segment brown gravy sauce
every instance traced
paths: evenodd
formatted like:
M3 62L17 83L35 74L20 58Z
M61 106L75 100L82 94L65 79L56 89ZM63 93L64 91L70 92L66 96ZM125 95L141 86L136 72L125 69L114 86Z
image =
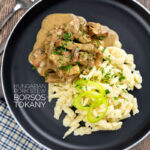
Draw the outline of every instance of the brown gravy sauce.
M43 48L43 44L50 30L56 25L56 26L59 25L66 24L73 20L76 16L73 14L67 13L69 14L55 13L57 14L53 14L49 15L43 20L41 28L37 35L37 38L33 49ZM108 30L109 30L109 34L108 37L106 37L103 41L104 47L111 46L113 46L115 41L119 41L119 37L117 33L114 31L110 29L106 26L102 26L102 28L104 28Z

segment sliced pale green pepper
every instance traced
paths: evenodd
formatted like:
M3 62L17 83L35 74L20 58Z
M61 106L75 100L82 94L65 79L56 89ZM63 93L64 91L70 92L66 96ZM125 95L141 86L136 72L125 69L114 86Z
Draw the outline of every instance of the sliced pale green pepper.
M105 91L103 87L98 83L94 81L86 80L81 79L76 82L76 86L80 91L82 88L82 86L91 86L97 89L101 94L105 96Z
M85 80L81 79L76 82L76 88L78 88L81 93L73 100L73 104L77 109L84 110L88 110L87 117L88 121L92 123L95 123L101 120L106 114L108 107L108 101L106 99L106 94L104 88L98 83L93 81L87 80ZM104 104L105 106L105 110L100 116L96 116L96 117L92 114L93 110L94 109L99 106L101 105ZM84 107L81 103L81 99L84 97L88 97L90 99L88 100L93 99L95 100L90 104L90 102L85 106ZM86 91L84 92L82 88L84 86L89 87L87 86L94 87L94 89L90 91Z
M84 96L85 97L96 99L99 99L99 103L97 103L97 107L98 106L100 105L102 101L100 101L100 97L103 98L103 95L101 94L96 93L98 92L90 91L86 91L86 92L79 94L73 101L73 105L78 109L84 110L88 110L90 106L84 106L81 104L81 100Z
M105 97L103 97L102 99L101 97L101 102L100 104L98 99L97 99L93 102L91 106L88 110L87 117L88 121L92 123L95 123L99 121L106 115L108 108L108 103ZM97 107L98 106L100 106L97 104L103 105L101 104L105 104L105 110L100 116L96 116L96 117L92 115L93 109Z

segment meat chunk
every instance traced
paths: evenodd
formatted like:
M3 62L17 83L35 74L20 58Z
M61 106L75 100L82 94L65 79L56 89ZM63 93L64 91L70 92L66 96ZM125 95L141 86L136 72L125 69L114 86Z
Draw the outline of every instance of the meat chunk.
M73 35L72 38L73 39L75 39L82 43L89 43L91 40L88 34L84 33L84 32L79 30L80 28L80 23L83 23L84 21L84 20L80 18L77 18L73 20L65 27L67 28L64 28L65 32L70 33Z
M80 69L78 65L72 66L73 65L70 65L66 66L60 67L57 73L60 78L64 80L68 80L66 81L70 82L80 74Z
M100 51L99 50L96 54L95 64L97 68L98 67L101 59L102 59L102 52Z
M49 72L53 71L55 69L53 65L49 60L48 58L46 59L45 59L39 63L41 64L36 68L38 72L41 76L45 77L46 73Z
M86 34L83 30L82 32L80 31L78 32L74 35L74 36L76 40L82 43L87 43L91 42L91 40L88 34Z
M79 50L77 49L75 49L73 50L72 63L76 63L78 61L79 55Z
M54 65L58 67L59 69L59 67L68 65L71 61L71 52L68 51L60 53L61 54L57 54L54 50L54 52L52 52L49 56L50 61L52 61Z
M119 37L116 32L110 29L106 26L102 26L102 30L107 30L108 32L108 36L104 38L104 40L102 42L104 47L113 46L115 45L113 44L117 41L119 41Z
M31 52L33 53L30 53L29 58L29 62L36 67L38 67L39 66L41 61L45 59L47 56L43 50L41 49L37 49Z
M62 46L63 45L66 49L71 50L74 54L74 50L76 52L76 56L74 57L73 58L72 63L77 62L78 62L83 65L87 65L91 66L91 67L95 65L98 66L99 63L101 59L102 55L101 51L95 48L96 47L92 44L83 44L77 43L67 42L67 44L65 44L65 41L61 41L63 40L59 41L55 44L58 46ZM85 51L83 52L79 52L79 56L77 51ZM87 53L84 53L85 52Z
M85 52L80 52L79 55L79 60L78 61L80 64L90 68L91 67L95 65L96 54L93 54Z
M60 78L57 74L58 73L52 73L48 74L48 75L45 79L46 82L51 83L55 83L64 82L64 80Z
M32 53L30 53L29 58L30 63L36 67L36 69L41 76L45 77L47 73L49 73L55 71L56 73L57 69L53 63L53 62L49 60L49 59L44 51L40 49L35 49L37 50L32 51Z
M102 36L105 37L108 35L108 31L104 29L102 31L101 25L99 23L89 22L88 21L87 25L89 32L89 33L91 36L96 35L98 37Z
M56 42L56 46L60 47L59 46L61 47L62 46L67 49L73 51L71 50L78 49L84 51L90 52L94 51L93 52L97 51L94 46L93 44L88 44L74 43L70 41L69 42L68 41L66 45L66 41L60 40Z
M90 54L89 54L85 52L80 52L79 54L79 58L78 62L82 65L87 65L90 57Z
M75 75L79 75L80 73L80 69L78 65L74 65L76 66L72 66L69 70L63 70L65 77L67 77Z
M79 31L80 24L78 18L74 18L74 20L73 20L68 24L67 25L64 29L67 33L68 32L75 34Z
M54 29L51 31L50 31L49 35L45 41L45 51L48 55L49 54L51 50L55 49L55 42L61 38L63 37L63 30L61 29L56 29L58 28Z

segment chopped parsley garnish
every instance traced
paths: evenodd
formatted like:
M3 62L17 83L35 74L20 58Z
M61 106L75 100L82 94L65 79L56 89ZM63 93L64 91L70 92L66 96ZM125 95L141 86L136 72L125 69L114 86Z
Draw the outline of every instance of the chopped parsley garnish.
M119 72L118 71L119 76L119 80L120 82L125 79L126 79L124 75L123 77L123 73Z
M107 80L110 80L111 76L111 73L109 72L107 73L106 73L104 77L106 81Z
M59 47L57 47L53 50L57 50L55 51L59 50Z
M61 53L57 51L53 52L49 52L52 54L56 55L60 55Z
M76 66L77 65L81 64L79 62L75 62Z
M85 86L86 92L88 90L87 87L88 86Z
M65 32L64 37L65 35L65 39L68 43L68 41L73 41L71 39L72 33Z
M116 87L119 88L119 86L120 85L116 84Z
M60 38L61 36L62 35L58 35L57 33L57 37Z
M46 77L50 74L46 73L45 76Z
M101 69L101 73L104 74L105 72L104 68L102 67Z
M64 46L67 46L69 44L67 42L63 43L62 41L61 44L64 49Z
M98 37L99 40L103 40L104 39L104 35L103 37L102 35Z
M72 65L67 65L69 66L65 66L59 67L60 70L64 70L67 71L71 69L72 67Z
M110 55L104 59L108 60L107 61L111 62L110 56L111 57Z
M94 79L97 80L98 80L98 76L94 76Z
M82 87L83 86L79 85L74 86L79 89L82 89Z
M105 81L106 84L111 84L107 81Z
M62 66L64 66L64 63L61 63Z
M101 81L107 83L105 84L109 84L109 82L112 76L111 74L111 70L108 71L110 72L107 72L104 76Z
M113 78L115 77L115 74L114 74L110 77Z
M59 61L63 60L63 56L62 56L57 60Z
M86 33L82 32L82 36L86 35L84 34Z
M126 93L128 92L124 89L121 90L125 93Z
M83 77L82 79L85 80L87 79Z
M96 89L95 91L98 92L100 91Z
M101 45L100 44L98 40L97 42L97 46Z
M67 51L66 50L66 48L62 47L60 47L60 50L63 52Z
M66 64L69 65L69 61L67 61Z
M114 100L118 100L118 97L114 97Z
M34 70L38 69L34 66L34 67L31 68Z
M69 44L66 42L63 44L66 46Z
M44 78L45 76L45 80L46 80L49 74L47 73L46 72Z
M107 48L103 48L102 53L104 53L106 49Z
M64 22L63 26L66 27L66 24Z
M80 48L78 47L74 50L80 51Z
M91 107L89 106L91 105L87 104L83 107Z
M106 95L110 94L110 92L107 88L105 91Z
M69 57L65 57L71 59L72 59L72 56L67 56Z
M84 58L85 57L85 53L80 54L81 57Z

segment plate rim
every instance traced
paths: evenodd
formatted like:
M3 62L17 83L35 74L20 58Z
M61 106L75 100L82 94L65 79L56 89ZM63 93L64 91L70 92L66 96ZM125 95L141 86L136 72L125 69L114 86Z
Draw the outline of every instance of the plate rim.
M3 78L3 70L4 64L3 66L4 62L4 59L6 51L7 46L10 39L14 31L20 22L32 8L33 8L38 4L42 2L44 0L38 0L37 2L33 4L30 8L27 9L23 15L22 15L13 28L9 36L8 37L7 41L6 42L2 56L1 71L1 78L2 90L4 97L6 103L9 110L10 111L13 118L24 133L34 141L42 147L44 147L46 149L51 149L49 148L43 144L39 141L37 140L33 137L32 138L32 134L31 136L26 129L23 128L25 127L23 127L15 116L8 102L4 87Z
M27 13L37 5L43 1L45 0L39 0L33 4L30 8L28 8L22 16L17 22L10 33L10 34L7 39L7 41L5 45L3 55L2 53L1 69L1 78L2 90L4 97L6 103L8 108L11 113L12 116L23 132L34 141L42 147L46 149L52 149L48 147L43 144L35 138L30 134L29 134L27 130L23 127L15 116L12 110L12 108L11 108L7 99L6 93L4 87L3 73L4 63L4 59L8 43L14 31L23 18L25 17ZM138 144L146 138L150 133L150 127L149 130L145 135L141 136L142 137L138 139L140 140L135 141L134 143L130 145L125 148L124 149L124 150L128 150L132 148ZM144 10L149 16L150 18L150 10L147 9L149 8L146 8L143 4L136 0L129 0ZM101 0L96 0L99 1ZM116 0L111 0L114 1Z

